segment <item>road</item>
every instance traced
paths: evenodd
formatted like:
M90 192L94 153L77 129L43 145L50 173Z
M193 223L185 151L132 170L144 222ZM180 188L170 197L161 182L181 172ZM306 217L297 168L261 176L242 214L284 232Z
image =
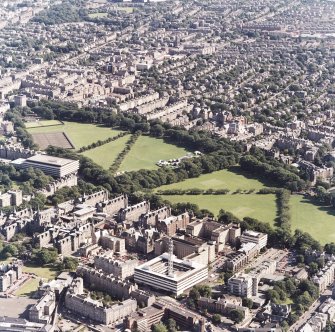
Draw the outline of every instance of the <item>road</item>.
M293 332L298 331L299 331L302 326L309 320L320 305L331 295L331 292L328 288L324 293L321 294L317 301L314 302L306 312L302 315L298 321L289 328L289 331Z

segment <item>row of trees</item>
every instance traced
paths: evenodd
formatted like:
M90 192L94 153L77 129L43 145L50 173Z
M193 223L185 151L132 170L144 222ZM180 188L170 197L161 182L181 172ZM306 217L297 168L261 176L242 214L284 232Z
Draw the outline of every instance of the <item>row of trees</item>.
M277 226L289 232L291 231L291 218L289 200L290 202L290 191L283 189L278 189L276 194L277 198L276 200L278 212L278 217L277 215L276 222Z
M117 135L112 137L110 137L104 140L98 140L98 141L93 143L86 146L81 147L78 151L80 153L96 148L111 142L115 141L120 138L125 136L129 133L127 132L121 132Z
M188 189L175 189L159 190L156 194L163 195L225 195L229 193L231 191L228 189L210 189L206 190L197 188L192 188Z
M239 154L234 151L224 150L210 153L206 155L181 162L179 169L175 170L168 167L163 167L156 170L141 170L134 172L130 172L114 177L111 172L105 170L88 158L70 151L61 148L49 147L47 150L48 154L66 157L80 160L80 167L79 172L81 177L86 181L94 184L103 186L111 192L118 193L128 193L150 189L164 185L182 181L188 178L197 177L204 173L209 173L213 171L227 168L236 164L239 158Z
M109 170L113 173L115 173L118 169L126 156L130 151L133 145L134 145L138 138L141 134L141 132L136 132L135 134L131 135L124 148L118 155L115 159L113 163L109 168Z
M290 207L289 203L291 194L289 190L284 189L280 188L276 188L266 187L268 188L263 188L259 190L258 194L275 194L276 196L277 211L276 226L277 226L289 232L291 231L291 220Z

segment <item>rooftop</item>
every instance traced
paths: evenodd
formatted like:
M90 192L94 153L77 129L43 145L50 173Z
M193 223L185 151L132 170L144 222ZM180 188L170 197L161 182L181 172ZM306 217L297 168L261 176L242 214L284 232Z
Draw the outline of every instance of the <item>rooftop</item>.
M75 162L75 160L56 157L48 155L39 154L28 158L26 161L34 163L40 163L47 164L52 166L61 167L69 164Z

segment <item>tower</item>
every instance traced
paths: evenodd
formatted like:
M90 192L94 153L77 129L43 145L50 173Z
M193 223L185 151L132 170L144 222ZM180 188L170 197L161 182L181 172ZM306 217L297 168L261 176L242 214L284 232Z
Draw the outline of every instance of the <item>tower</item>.
M172 277L173 277L174 273L173 272L173 241L171 237L169 240L169 250L168 254L169 252L168 259L168 275Z

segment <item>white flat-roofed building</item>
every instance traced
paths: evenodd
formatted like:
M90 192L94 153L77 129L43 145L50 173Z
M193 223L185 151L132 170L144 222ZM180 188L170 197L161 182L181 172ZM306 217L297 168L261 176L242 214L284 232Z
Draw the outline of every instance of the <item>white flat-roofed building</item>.
M67 175L78 172L79 166L79 161L77 160L68 159L51 156L49 155L39 154L28 158L24 160L19 163L14 162L13 164L20 168L29 168L29 167L41 169L45 174L50 175L57 178L61 178Z
M176 295L180 295L186 290L203 281L208 278L208 269L207 265L197 263L193 261L181 260L172 255L173 269L173 273L169 275L169 253L165 253L135 268L135 273L134 278L136 283L140 284L144 284L148 286L170 292Z
M265 233L263 233L247 230L245 231L244 231L240 238L240 240L242 244L250 242L258 244L258 249L260 250L265 247L266 247L268 238L268 235Z
M250 298L253 294L253 279L251 276L245 275L238 275L231 277L228 281L228 289L229 293L240 297L245 297Z

